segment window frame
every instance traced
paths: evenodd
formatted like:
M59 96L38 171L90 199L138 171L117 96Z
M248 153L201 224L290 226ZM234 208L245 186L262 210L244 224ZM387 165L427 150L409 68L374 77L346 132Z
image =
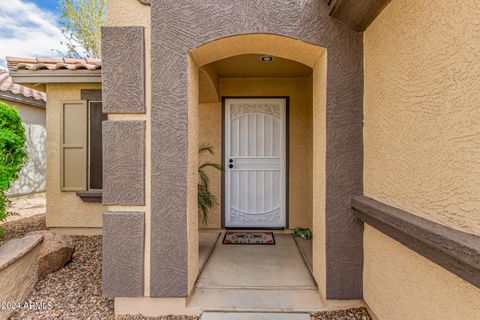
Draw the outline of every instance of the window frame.
M91 152L90 148L91 144L91 103L102 103L102 101L100 100L85 100L87 104L87 150L86 148L87 156L87 168L86 172L87 176L86 191L97 192L101 192L103 189L103 178L102 181L102 189L94 189L90 187L91 177L90 173L91 165ZM103 168L102 170L102 175L103 173ZM103 119L102 122L104 121ZM102 143L103 145L103 140Z

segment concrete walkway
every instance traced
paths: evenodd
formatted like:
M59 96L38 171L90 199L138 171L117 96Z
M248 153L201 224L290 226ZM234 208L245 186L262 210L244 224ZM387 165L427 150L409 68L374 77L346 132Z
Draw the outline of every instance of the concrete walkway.
M288 234L275 234L276 245L222 245L223 233L219 238L216 246L197 282L195 291L189 305L207 311L234 311L277 312L281 311L298 312L312 312L324 310L316 285L306 264L292 236Z
M311 320L309 314L304 314L282 313L284 314L276 313L231 313L209 312L202 315L201 320Z
M8 217L6 221L13 221L32 216L40 214L45 214L46 210L46 197L44 191L43 193L39 193L27 195L13 197L9 197L12 202L11 206L10 211L16 214Z
M292 288L301 289L317 289L315 283L292 236L287 234L275 234L276 245L226 245L222 244L223 236L219 239L212 255L204 270L200 276L197 283L197 288L264 288L288 289Z

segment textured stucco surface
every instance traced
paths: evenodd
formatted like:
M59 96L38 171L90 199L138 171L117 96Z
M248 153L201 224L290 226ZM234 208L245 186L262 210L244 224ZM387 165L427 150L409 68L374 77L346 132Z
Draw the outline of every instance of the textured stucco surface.
M199 156L199 163L210 162L221 164L222 162L222 155L221 151L222 145L222 105L219 101L212 103L199 103L199 126L198 139L200 143L207 143L214 147L215 154L213 155L206 153ZM221 214L222 199L221 194L221 182L222 176L221 171L209 168L206 171L210 179L210 190L216 197L219 205L210 210L207 224L203 224L199 219L199 228L221 228L221 223L222 219Z
M60 109L62 101L77 100L81 100L80 93L80 89L100 89L100 84L48 84L46 92L48 97L46 113L47 111L47 126L46 159L47 163L46 184L46 219L47 227L66 228L73 230L72 228L97 228L102 226L102 219L103 207L101 203L88 203L84 202L73 192L60 192ZM75 229L75 233L81 232L81 229Z
M44 108L33 106L23 103L4 99L0 99L0 101L12 106L16 107L25 125L26 144L28 157L19 175L19 178L13 183L8 191L9 195L36 193L45 191L46 159L46 109Z
M352 223L352 212L350 206L350 195L362 193L362 127L363 67L362 63L363 45L361 35L328 18L326 3L314 0L297 2L272 0L257 2L246 0L232 2L226 5L224 1L210 0L200 2L191 0L180 2L169 0L152 2L152 153L152 185L152 261L157 261L159 268L152 268L152 294L167 296L187 295L188 266L185 260L172 259L171 247L175 246L178 255L187 248L177 244L186 240L187 225L188 106L188 51L208 42L233 35L253 33L271 33L289 37L327 48L328 54L326 121L326 225L327 297L344 299L361 297L361 287L356 279L361 278L361 230ZM165 284L158 280L160 272L170 275ZM282 51L281 47L270 47L270 51Z
M365 32L365 128L364 132L365 154L364 179L365 195L380 201L463 231L480 235L480 114L479 110L480 90L480 66L478 59L480 52L480 3L476 1L461 1L393 0Z
M353 196L352 205L356 219L362 221L382 232L398 242L470 283L480 288L480 237L435 222L406 211L385 204L364 196Z
M144 216L144 212L105 212L103 216L102 268L102 290L104 296L122 296L126 297L137 296L143 296L144 280L144 233L145 229Z
M364 242L365 257L364 268L364 297L365 301L379 319L394 320L412 319L417 320L456 319L477 319L480 312L480 290L472 285L385 235L370 226L365 225Z
M103 102L103 111L106 113L145 113L145 59L144 28L140 26L113 26L109 27L102 27L102 80Z
M310 83L312 87L312 93L311 97L312 101L312 173L313 177L312 186L312 223L313 227L312 244L313 275L318 286L321 296L325 300L327 295L326 290L326 214L326 170L325 172L326 162L326 94L327 56L326 52L319 61L313 67L312 79Z
M364 0L360 1L356 0L328 0L331 16L343 22L355 30L359 31L364 31L368 26L389 2L391 0Z
M0 302L5 303L11 302L16 303L21 302L28 297L28 296L33 289L37 281L38 262L37 262L41 246L41 242L40 242L17 260L0 271ZM13 309L3 309L4 305L2 304L2 309L0 309L0 319L7 319L9 315L13 312Z
M199 117L198 94L199 90L198 75L199 70L193 59L189 55L188 60L188 77L190 85L189 90L189 101L193 102L194 107L188 109L188 151L187 186L187 237L188 253L186 257L188 262L188 276L187 290L189 294L193 291L194 287L199 271L199 250L198 227L198 151L199 139L198 135L199 127Z
M103 160L104 164L103 171L104 178L103 185L103 204L110 205L144 205L145 201L145 121L115 121L109 120L103 122Z
M146 126L145 143L146 141L145 166L145 206L141 209L137 207L129 209L124 207L120 208L117 206L111 210L131 210L136 211L140 210L145 211L145 258L144 271L145 269L144 280L145 284L144 293L146 296L150 296L150 226L151 200L150 194L151 186L151 176L150 171L151 153L151 133L151 124L150 120L151 116L151 48L150 36L151 32L150 6L146 6L135 0L109 0L107 7L107 18L109 26L139 26L144 27L145 37L145 100L146 114L109 114L109 119L114 120L145 120Z

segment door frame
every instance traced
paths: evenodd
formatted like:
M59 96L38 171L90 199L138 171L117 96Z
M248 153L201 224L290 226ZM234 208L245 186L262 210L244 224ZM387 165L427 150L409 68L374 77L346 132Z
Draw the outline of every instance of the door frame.
M285 128L286 132L285 143L285 199L285 228L269 228L259 227L255 228L245 227L226 228L225 225L225 168L221 171L221 229L235 229L240 230L244 229L273 230L278 230L289 229L289 177L290 141L289 104L290 96L221 96L222 106L221 143L221 162L223 167L225 160L225 99L285 99L286 104L285 117Z

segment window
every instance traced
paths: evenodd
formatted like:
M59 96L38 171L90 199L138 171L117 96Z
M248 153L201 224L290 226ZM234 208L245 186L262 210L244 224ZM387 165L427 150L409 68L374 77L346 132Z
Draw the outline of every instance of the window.
M84 196L91 195L102 190L103 184L102 141L102 121L107 120L107 116L103 114L102 109L101 95L95 90L82 90L82 99L85 95L83 91L86 91L90 93L86 95L91 100L68 101L62 103L61 110L61 191L78 191L77 193L85 202ZM95 91L97 94L93 94L89 91ZM100 197L95 197L101 199L101 193L99 193Z
M103 172L102 149L102 122L108 118L102 111L102 101L89 101L88 106L88 114L89 136L88 143L89 141L88 156L88 190L101 190L103 185Z

